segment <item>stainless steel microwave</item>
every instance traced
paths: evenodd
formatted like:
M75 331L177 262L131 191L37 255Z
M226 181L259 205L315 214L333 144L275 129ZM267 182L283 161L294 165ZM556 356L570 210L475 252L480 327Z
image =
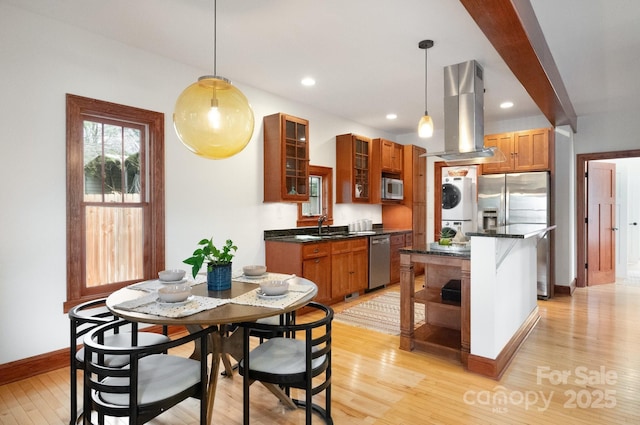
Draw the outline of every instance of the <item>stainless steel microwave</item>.
M403 181L399 179L389 178L382 177L382 199L389 200L403 200L404 196L403 185Z

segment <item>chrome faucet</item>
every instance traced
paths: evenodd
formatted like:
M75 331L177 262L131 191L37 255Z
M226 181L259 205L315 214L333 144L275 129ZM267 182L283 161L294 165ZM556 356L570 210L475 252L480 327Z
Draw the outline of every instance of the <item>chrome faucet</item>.
M319 217L318 222L318 235L321 235L322 233L322 226L323 222L327 219L327 216L325 215L323 215Z

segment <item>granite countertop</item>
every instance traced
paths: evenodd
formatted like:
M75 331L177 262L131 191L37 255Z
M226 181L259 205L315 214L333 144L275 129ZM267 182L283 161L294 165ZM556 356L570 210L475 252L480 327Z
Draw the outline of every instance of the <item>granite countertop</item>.
M534 224L512 224L514 225L501 226L494 229L482 230L475 232L467 232L465 236L472 237L484 237L507 238L518 238L522 239L536 236L542 233L547 232L556 228L556 225Z
M264 241L278 241L296 243L301 243L318 242L353 238L358 237L365 237L378 235L404 233L411 232L411 229L385 229L380 225L374 225L371 231L363 231L350 233L347 226L324 227L321 237L318 235L317 228L298 228L278 230L268 230L264 231Z
M436 243L430 243L432 244L422 245L400 248L400 253L428 254L427 255L443 256L461 258L466 259L470 259L470 250L454 246L440 246Z

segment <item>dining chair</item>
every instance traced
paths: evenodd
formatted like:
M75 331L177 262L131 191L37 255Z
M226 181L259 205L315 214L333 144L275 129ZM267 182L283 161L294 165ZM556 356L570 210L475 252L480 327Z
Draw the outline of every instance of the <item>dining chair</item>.
M282 325L286 323L291 323L295 322L295 311L287 313L274 315L259 319L255 322L262 324L277 325ZM267 339L282 335L282 333L271 329L267 330L262 330L254 329L250 331L250 335L258 338L260 343L264 342ZM233 377L233 371L238 368L238 363L231 365L231 356L227 353L223 353L221 357L224 366L224 370L221 373L222 376L229 377ZM238 324L231 324L226 326L227 335L233 332L238 328Z
M76 424L82 412L78 410L77 395L77 372L84 369L84 348L78 348L79 339L95 327L119 319L106 309L106 298L102 298L80 304L69 310L68 315L70 323L70 425ZM136 345L151 345L169 341L166 325L163 329L163 334L148 332L138 332L137 323L123 322L121 326L114 328L112 335L105 336L105 345L120 346L129 346L132 342ZM122 367L127 364L128 358L124 356L111 356L106 359L113 367Z
M85 425L92 424L92 413L96 412L99 425L103 425L105 416L120 417L127 417L129 424L144 424L184 400L191 397L200 399L200 424L205 425L207 421L207 412L208 358L210 335L217 328L208 327L171 341L145 346L116 347L105 345L104 341L107 335L124 324L124 320L120 319L97 327L87 333L84 339L85 356L84 361L84 404L85 412L83 416ZM168 350L192 342L198 347L199 360L167 354ZM126 367L114 367L105 360L110 356L127 357Z
M287 323L275 325L255 322L240 323L244 331L243 358L239 364L239 371L243 378L243 420L245 425L250 423L250 385L256 381L282 387L286 396L291 396L291 387L305 391L305 400L291 398L292 405L305 408L305 424L312 424L312 413L316 413L329 425L334 424L331 415L331 329L334 311L329 307L313 301L306 306L309 315L318 312L322 314L322 318L302 323ZM268 339L250 350L250 337L254 331L277 333L281 335ZM313 402L313 396L325 391L324 408Z

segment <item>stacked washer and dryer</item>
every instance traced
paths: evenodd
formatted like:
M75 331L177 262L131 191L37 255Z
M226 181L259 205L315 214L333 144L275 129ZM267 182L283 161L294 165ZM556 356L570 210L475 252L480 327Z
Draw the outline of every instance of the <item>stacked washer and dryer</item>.
M468 177L458 177L448 176L443 178L442 187L442 231L446 232L449 228L454 236L460 228L464 234L475 230L474 216L475 204L475 186L472 179Z

